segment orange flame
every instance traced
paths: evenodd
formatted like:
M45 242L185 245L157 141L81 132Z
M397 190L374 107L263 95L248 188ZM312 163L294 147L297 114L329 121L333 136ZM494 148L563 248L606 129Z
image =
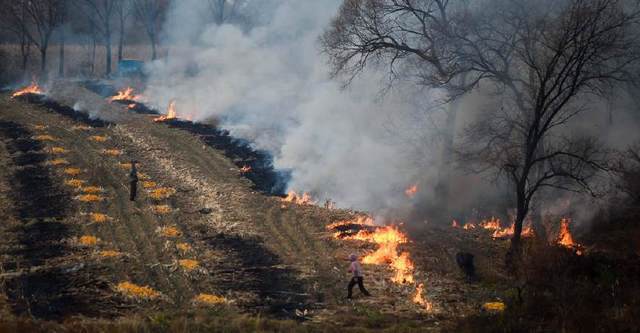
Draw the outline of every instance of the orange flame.
M515 232L515 224L510 224L512 225L508 228L499 229L495 230L492 236L494 238L503 238L513 236ZM533 237L534 233L532 227L529 225L525 225L522 230L521 233L521 237L525 238L529 237Z
M457 220L454 219L452 222L451 226L454 228L459 228L459 224L458 224Z
M487 220L483 220L480 224L484 229L491 230L500 230L501 228L501 224L500 219L493 217L491 219Z
M31 84L23 88L16 91L12 94L12 98L18 97L27 94L43 94L44 92L35 81L34 79Z
M175 108L175 100L171 100L168 107L167 112L167 114L165 115L160 116L154 119L154 122L163 122L169 120L176 119L177 117L176 111Z
M430 302L426 301L423 295L424 289L424 285L425 284L421 283L416 287L416 293L412 299L414 303L423 306L427 311L431 311L432 307L432 305Z
M251 172L252 169L251 166L250 166L245 165L240 168L240 173L243 174L250 172Z
M287 195L287 197L282 199L283 202L288 202L300 205L311 205L315 203L315 202L309 194L305 192L301 195L298 194L294 191L289 191Z
M463 227L464 230L467 230L476 229L476 224L472 223L465 223L465 225Z
M133 88L129 87L125 88L125 89L118 91L116 95L109 98L109 102L120 101L140 101L144 98L140 95L138 95L134 94L134 92Z
M411 199L412 198L416 195L419 189L417 184L414 184L406 188L404 192L407 197Z
M560 228L557 241L558 244L570 248L576 246L576 243L575 243L570 231L569 227L570 219L566 218L562 218L560 222Z

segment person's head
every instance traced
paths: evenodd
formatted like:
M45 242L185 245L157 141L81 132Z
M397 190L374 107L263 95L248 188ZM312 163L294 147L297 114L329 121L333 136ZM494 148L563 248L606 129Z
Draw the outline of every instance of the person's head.
M349 259L352 263L353 262L357 261L357 255L354 253L353 253L349 255Z

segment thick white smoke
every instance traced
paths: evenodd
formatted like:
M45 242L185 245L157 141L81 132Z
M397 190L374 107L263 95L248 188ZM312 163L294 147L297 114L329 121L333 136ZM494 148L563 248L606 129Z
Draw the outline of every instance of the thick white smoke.
M437 173L425 173L434 162L425 150L425 137L429 136L425 119L426 101L437 99L415 89L415 85L401 83L391 92L381 95L383 76L376 73L366 73L352 83L347 90L341 90L341 83L330 80L325 58L319 53L318 38L337 11L341 0L305 1L293 0L259 1L261 20L250 29L224 24L220 26L205 21L206 1L174 1L165 31L170 52L169 57L154 64L146 95L162 109L175 97L178 115L200 121L215 118L235 136L251 140L259 149L266 149L274 155L276 168L291 169L292 177L289 188L298 191L310 191L319 199L333 199L339 206L378 211L409 204L403 190L410 184L420 181L422 192L431 191Z

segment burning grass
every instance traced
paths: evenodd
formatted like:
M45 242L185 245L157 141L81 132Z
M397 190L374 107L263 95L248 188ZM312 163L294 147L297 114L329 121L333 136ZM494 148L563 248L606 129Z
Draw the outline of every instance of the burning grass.
M65 185L76 188L81 188L86 182L87 181L73 178L75 179L69 179L64 181Z
M152 181L142 181L142 187L145 189L149 189L157 187L157 183Z
M117 92L117 94L109 98L108 99L110 103L116 101L141 101L143 100L143 96L135 94L133 88L131 87L125 87L127 88L121 90Z
M105 190L101 187L97 186L85 186L81 188L81 191L88 194L94 194L103 193L104 191Z
M65 154L69 152L69 150L68 150L63 147L52 147L47 150L50 154Z
M289 191L286 197L282 199L283 202L292 203L300 205L311 205L315 204L315 202L312 198L310 194L304 192L301 196L294 191Z
M126 282L120 282L116 287L116 291L120 293L129 298L139 299L144 300L150 300L158 298L161 294L148 286L140 286L130 282L124 281Z
M38 135L31 137L35 140L40 141L49 141L53 142L58 141L58 138L52 136L47 134L41 134L43 135Z
M99 143L106 142L109 138L107 136L93 135L88 138L88 140L96 142L101 142Z
M192 249L191 245L187 243L181 242L182 243L177 243L176 246L177 250L184 254L190 252Z
M91 222L98 223L103 223L111 220L112 218L105 214L92 212L92 213L89 214Z
M178 263L184 270L188 271L192 271L200 267L200 265L199 261L191 259L181 259L177 261L179 262Z
M424 285L425 284L421 283L416 286L416 291L412 300L414 303L424 308L428 312L432 310L432 305L430 302L426 301L423 295L424 289Z
M82 202L100 202L104 200L105 198L102 196L101 196L94 194L84 194L74 197L78 200Z
M172 196L176 192L175 189L171 188L166 188L162 187L160 188L156 188L150 191L149 195L152 199L159 200L166 199Z
M47 165L58 166L66 165L71 164L66 159L58 158L56 159L54 159L47 162Z
M101 152L101 154L109 156L115 157L119 156L123 154L122 150L116 149L103 149Z
M168 214L173 210L167 205L151 205L150 208L151 211L156 214L161 215Z
M40 87L34 80L31 84L25 87L14 92L11 97L14 98L24 95L29 94L40 94L38 95L44 94L44 92Z
M181 232L175 227L171 226L161 226L163 227L158 227L156 230L157 233L164 237L174 238L177 237L181 236Z
M88 235L83 235L85 236L81 236L78 240L78 243L83 246L88 246L88 247L92 246L96 246L99 241L99 240L97 237Z
M82 169L73 167L67 167L69 168L65 168L63 172L67 175L72 176L76 176L80 174Z
M228 300L224 297L216 295L210 294L201 293L194 298L194 303L201 305L207 305L207 306L223 304L228 302Z
M177 118L176 108L175 105L175 100L171 100L168 106L166 115L162 115L152 120L155 122L162 122L175 119Z

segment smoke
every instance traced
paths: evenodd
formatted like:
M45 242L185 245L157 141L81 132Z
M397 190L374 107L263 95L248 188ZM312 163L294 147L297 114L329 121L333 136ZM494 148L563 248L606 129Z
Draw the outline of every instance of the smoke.
M165 30L170 52L168 58L152 64L151 76L145 95L162 110L174 98L178 115L200 121L215 118L235 136L253 141L257 149L267 149L274 157L275 168L291 170L290 190L311 192L319 200L331 199L341 206L378 212L409 205L410 201L403 193L406 187L418 181L422 194L430 192L437 176L437 152L428 153L425 141L430 135L426 111L438 102L437 92L419 91L413 83L398 82L392 91L381 94L383 75L374 71L365 73L344 90L339 82L329 79L326 58L318 51L317 40L336 12L341 0L311 1L282 0L251 2L260 4L261 17L249 27L225 24L207 24L203 14L206 5L204 1L174 1Z

